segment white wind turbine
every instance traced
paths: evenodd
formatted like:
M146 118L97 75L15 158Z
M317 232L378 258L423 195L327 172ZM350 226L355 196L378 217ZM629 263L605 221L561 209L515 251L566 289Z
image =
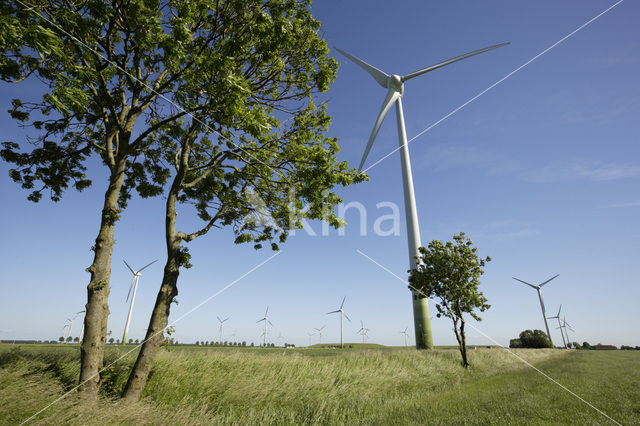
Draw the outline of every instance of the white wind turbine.
M404 335L405 347L407 347L407 341L408 335L407 331L408 329L408 325L403 332L402 330L401 332L399 333Z
M76 313L75 314L72 318L67 318L67 320L65 320L69 323L64 327L67 328L67 334L65 337L65 341L71 335L73 323L74 321L78 316L80 314L86 312L83 310ZM82 331L84 329L84 325L83 324L83 328Z
M370 329L366 328L365 327L362 320L361 321L361 329L359 329L357 333L362 335L363 340L363 344L365 344L368 331L370 331Z
M220 324L219 328L219 332L220 338L219 342L222 343L223 331L223 324L230 318L228 317L223 320L218 316L217 318Z
M405 127L403 109L401 100L404 92L404 83L413 78L458 61L509 44L503 43L461 55L402 76L388 74L352 55L340 49L336 48L342 54L369 73L382 87L387 89L387 94L368 141L359 166L359 171L363 167L374 141L384 119L391 107L395 104L401 161L408 241L410 269L414 269L416 265L416 257L419 253L418 249L421 243L418 219L410 160ZM417 349L429 348L433 347L431 328L427 298L420 297L413 289L412 294Z
M511 278L525 284L537 290L541 307L543 317L548 337L553 346L552 338L549 330L544 303L543 301L541 288L549 282L559 276L558 274L538 285L534 285L514 277Z
M343 308L345 301L346 297L345 295L339 309L328 313L326 314L339 313L340 313L340 347L343 348L343 315L350 323L351 321L344 311Z
M563 322L562 326L564 329L566 335L567 341L568 342L570 342L568 333L567 329L573 331L571 332L575 332L570 325L566 321L566 317L563 317Z
M557 319L558 321L559 327L555 329L560 329L564 347L566 350L567 346L567 342L565 339L564 333L562 331L562 324L559 317L562 305L560 305L558 312L556 316L548 317L548 319Z
M269 319L268 318L268 305L264 316L264 317L256 322L257 323L264 321L263 343L266 348L267 327L267 323L273 326L273 325Z
M315 333L307 332L309 339L309 348L312 344L312 340L311 337L317 333Z
M313 328L318 332L319 336L319 344L323 343L322 342L322 330L327 326L325 325L324 325L320 328Z
M126 340L130 323L136 293L141 271L145 269L149 266L156 262L156 260L146 265L137 271L134 270L127 262L123 260L128 269L130 270L133 275L133 277L126 300L128 300L130 295L132 295L129 309L125 327L123 335L122 344L126 344Z

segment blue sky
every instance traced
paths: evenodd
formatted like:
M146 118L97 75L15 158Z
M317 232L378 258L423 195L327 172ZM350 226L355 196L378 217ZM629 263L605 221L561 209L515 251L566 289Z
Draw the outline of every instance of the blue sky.
M638 326L640 227L640 121L640 28L636 25L640 5L627 0L410 143L422 242L448 238L463 230L473 239L482 254L492 256L480 285L492 307L475 327L504 345L524 329L544 328L535 291L510 277L538 283L559 273L559 277L543 288L548 313L555 313L560 304L575 332L569 337L581 342L640 345ZM346 296L345 310L354 322L345 326L345 341L357 341L361 319L369 329L372 343L403 345L402 330L413 325L409 292L402 283L356 251L361 251L399 276L405 276L408 264L399 157L397 152L369 170L370 181L340 191L345 202L361 202L367 209L366 236L359 236L360 222L356 209L347 210L345 236L333 231L322 237L320 222L310 223L317 236L298 231L283 247L280 254L175 324L178 341L213 340L219 335L216 316L229 317L224 333L257 344L261 339L260 320L267 305L274 325L270 341L281 333L285 341L305 346L312 328L324 326L323 341L339 340L339 318L327 315ZM507 41L512 45L450 65L406 83L403 100L408 138L412 138L615 3L603 1L531 2L446 2L316 1L312 9L330 46L337 46L389 73L404 74L472 50ZM91 253L105 181L104 169L93 169L94 186L82 193L68 192L60 204L45 200L33 205L7 175L8 165L0 163L0 186L4 201L0 218L5 225L1 244L0 338L54 339L61 335L65 318L84 308ZM142 338L160 281L164 259L162 198L147 200L133 199L116 229L109 326L115 337L121 336L128 308L125 300L131 277L122 260L139 267L155 259L161 260L142 273L129 337ZM234 244L230 231L215 231L189 244L195 267L180 274L178 304L172 310L173 321L274 254ZM342 65L335 83L326 95L333 119L330 134L339 138L342 158L357 166L385 93L369 75L334 51ZM385 120L366 164L371 165L397 147L394 111ZM401 208L400 236L374 236L373 222L390 211L375 204L392 201ZM5 112L12 97L38 94L37 86L1 84L0 104ZM453 344L455 340L448 320L433 318L435 344ZM26 133L2 112L3 140L23 140ZM468 336L469 344L490 344L491 340L472 330ZM180 217L183 230L193 229L198 223L185 211ZM561 341L558 330L551 330L556 343ZM75 322L73 334L80 333L80 322Z

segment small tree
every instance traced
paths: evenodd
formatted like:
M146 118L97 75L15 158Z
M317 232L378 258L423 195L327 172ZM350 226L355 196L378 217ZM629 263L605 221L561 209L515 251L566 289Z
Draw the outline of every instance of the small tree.
M478 321L482 320L474 310L482 312L489 308L487 300L478 289L479 278L484 272L485 263L491 261L490 256L483 259L477 256L477 248L473 247L473 242L462 232L453 237L454 241L443 242L438 240L432 241L427 248L420 246L417 262L417 268L410 270L410 282L412 286L426 296L436 298L437 317L446 316L452 320L457 341L462 358L462 364L466 369L469 365L467 357L464 314L466 313Z
M514 338L516 339L511 339L510 342L509 347L512 348L522 348L523 346L521 340L518 338Z
M550 340L546 333L541 330L525 330L518 336L523 348L553 348L553 345Z
M131 337L128 341L128 344L133 344L133 340Z
M109 343L112 344L113 344L115 340L112 336L109 340Z
M62 336L60 336L58 340L60 343L64 343L65 338Z
M73 341L76 343L80 342L79 341L79 337L74 337Z
M591 349L591 345L586 341L585 340L582 344L582 348L585 349Z
M582 349L582 346L577 342L573 342L573 347L576 349Z
M66 342L68 343L72 342L72 338L73 337L69 336L66 338Z

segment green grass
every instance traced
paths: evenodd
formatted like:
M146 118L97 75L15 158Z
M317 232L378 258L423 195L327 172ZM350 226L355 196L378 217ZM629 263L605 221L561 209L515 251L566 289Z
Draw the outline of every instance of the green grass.
M119 394L136 353L129 355L109 369L103 389L104 396L97 407L79 405L73 395L58 402L37 417L37 423L106 424L118 423L169 424L494 424L606 424L606 418L502 349L479 349L470 351L471 368L467 371L460 368L458 351L448 350L420 351L398 348L336 350L332 349L271 349L187 347L160 351L141 403L129 406L108 397ZM624 424L640 424L640 353L633 351L564 351L551 350L517 350L518 354L618 421ZM78 347L26 345L13 352L5 345L0 347L0 424L19 423L73 387L78 373ZM107 347L105 362L111 362L131 348Z

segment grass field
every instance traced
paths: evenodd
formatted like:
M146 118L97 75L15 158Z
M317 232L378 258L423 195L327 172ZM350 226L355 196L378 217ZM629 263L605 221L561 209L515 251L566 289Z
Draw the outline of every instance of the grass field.
M607 424L608 419L501 348L477 349L470 352L471 369L464 371L460 366L458 352L451 350L417 351L410 349L261 349L189 347L160 351L142 401L128 406L112 398L122 389L135 354L130 354L107 370L103 387L103 397L97 406L79 405L71 394L37 416L31 424L134 424L499 424ZM640 353L633 351L564 351L552 350L517 350L516 353L622 424L640 424ZM0 424L18 424L49 404L74 386L79 370L77 347L58 345L27 345L17 348L2 344L0 348ZM107 347L105 362L116 360L127 348Z

